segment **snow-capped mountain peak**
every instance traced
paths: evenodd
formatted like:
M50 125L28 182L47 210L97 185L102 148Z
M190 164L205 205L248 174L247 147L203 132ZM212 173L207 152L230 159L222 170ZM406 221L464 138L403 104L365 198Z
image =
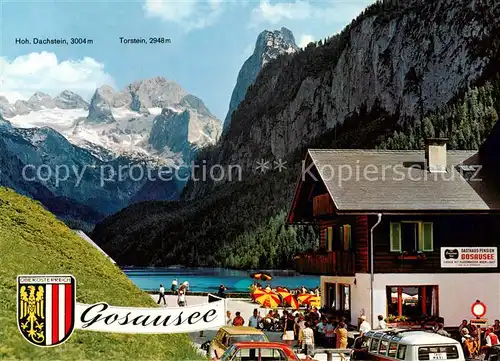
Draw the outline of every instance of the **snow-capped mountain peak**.
M189 94L175 82L162 77L158 77L134 82L121 91L117 91L108 85L100 86L95 92L89 104L79 95L66 90L53 99L48 94L37 92L27 101L19 100L13 106L4 97L0 98L0 112L15 128L35 128L50 127L61 134L74 145L88 150L100 158L107 158L111 155L150 159L158 163L179 164L192 158L196 149L216 142L221 132L221 122L212 115L201 99ZM155 127L156 119L168 122Z

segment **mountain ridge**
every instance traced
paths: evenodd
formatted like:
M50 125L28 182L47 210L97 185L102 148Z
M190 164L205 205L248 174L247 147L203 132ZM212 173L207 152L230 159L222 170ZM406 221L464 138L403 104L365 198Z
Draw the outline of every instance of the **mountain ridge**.
M162 170L171 172L190 164L198 149L216 142L221 132L222 126L220 120L213 116L201 99L187 93L176 83L161 77L138 80L126 86L123 93L105 85L97 89L89 104L76 93L65 90L53 99L47 93L37 92L27 100L19 100L11 105L5 97L0 98L0 145L5 150L0 159L4 164L4 178L0 177L0 185L6 185L40 201L62 218L66 209L70 218L92 224L134 202L153 199L166 200L177 200L185 180L158 179ZM37 170L47 167L52 178L42 181L28 181L20 174L27 166ZM55 175L57 168L62 166L71 171L68 177L58 184ZM108 169L120 173L119 178L101 174ZM102 186L103 177L109 177L113 179ZM135 168L142 170L134 176L130 170ZM78 172L84 172L85 177L79 180ZM67 210L74 203L75 213ZM16 176L6 178L9 173Z

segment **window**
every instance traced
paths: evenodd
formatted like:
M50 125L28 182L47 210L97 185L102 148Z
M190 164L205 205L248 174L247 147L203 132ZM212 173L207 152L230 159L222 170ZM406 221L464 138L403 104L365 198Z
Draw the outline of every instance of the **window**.
M339 309L343 311L349 311L350 309L350 285L346 284L340 284L339 286L340 290L339 295L340 296Z
M389 342L381 340L383 341L380 341L379 354L381 354L385 355L387 351L388 345L388 343Z
M389 344L388 356L394 358L396 357L398 344L393 342Z
M433 222L422 222L413 221L409 222L390 222L390 252L414 252L419 251L428 252L432 252L434 248L433 241Z
M239 335L231 336L229 339L231 345L236 343L239 342L266 342L267 340L265 335L261 334L249 334L247 335Z
M439 316L439 306L438 302L439 294L438 286L422 286L417 285L413 286L389 286L386 288L387 306L388 316L405 316L411 318L416 319L423 315L432 316Z
M459 354L456 346L449 345L447 346L441 346L423 347L419 347L418 352L419 356L419 360L439 360L443 359L447 360L452 359L459 359Z
M327 230L327 251L330 252L333 250L333 227L328 227Z
M261 361L286 361L287 359L285 355L282 350L277 349L265 348L261 348L260 351Z
M352 241L351 230L351 226L347 224L346 224L339 227L339 237L343 250L346 251L352 249Z
M402 345L401 343L398 347L397 354L397 359L402 360L406 359L405 358L406 350L406 345Z
M369 349L370 345L370 341L371 339L372 338L364 336L366 337L363 337L363 339L361 344L359 348L365 348Z
M380 340L378 339L373 338L371 342L370 349L371 352L377 352Z
M221 358L221 361L227 361L231 360L233 355L235 354L236 347L237 346L233 345L225 352Z
M259 361L259 358L257 352L256 354L256 349L239 349L235 354L231 361Z

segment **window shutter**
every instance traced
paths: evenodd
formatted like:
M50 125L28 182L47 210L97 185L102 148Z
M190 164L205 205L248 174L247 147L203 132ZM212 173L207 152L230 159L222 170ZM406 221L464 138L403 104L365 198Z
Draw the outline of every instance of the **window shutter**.
M401 224L399 223L392 223L391 221L390 226L390 251L393 252L401 252Z
M338 248L339 250L343 250L345 248L344 244L344 225L343 225L339 227L339 241Z
M344 245L344 250L349 250L353 248L352 245L352 241L351 226L349 225L345 225L343 226L344 230L344 240L343 238Z
M423 222L422 225L422 251L431 252L433 251L433 223L431 222Z
M333 243L333 229L332 227L328 227L327 230L327 251L330 252L332 251Z

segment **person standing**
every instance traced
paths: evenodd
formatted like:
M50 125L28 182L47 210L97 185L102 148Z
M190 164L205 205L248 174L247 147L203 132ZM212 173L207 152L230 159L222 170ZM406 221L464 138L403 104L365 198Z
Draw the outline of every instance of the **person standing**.
M285 316L284 329L282 338L285 343L290 346L291 346L295 338L295 326L296 324L293 315L290 313Z
M468 320L464 319L460 325L458 329L459 333L462 334L462 330L465 328L468 328Z
M236 312L236 316L233 321L232 324L234 326L244 326L244 320L242 316L241 318L241 314L238 310L238 312Z
M184 290L185 292L189 291L189 282L187 281L186 280L183 284Z
M496 319L494 321L493 327L493 331L496 335L500 337L500 320Z
M436 331L437 334L448 337L452 337L451 336L444 328L444 324L440 322L441 323L438 323Z
M371 329L371 324L366 321L366 317L367 316L364 315L360 316L360 318L361 322L362 321L359 328L360 336L362 337L365 333L370 331Z
M258 309L254 309L253 311L253 315L249 318L249 322L248 324L250 327L259 328L259 323L260 323L262 319L258 313Z
M231 311L227 311L226 314L226 324L230 326L231 324L232 326L232 322Z
M183 307L186 306L186 297L183 290L180 290L178 294L178 302L177 302L179 307Z
M303 338L304 352L306 356L309 356L314 357L315 352L314 351L315 343L314 336L314 332L312 328L310 327L312 326L310 322L306 322L305 327L303 331Z
M330 318L324 328L326 348L333 348L335 336L335 331L334 322L333 318Z
M378 329L387 329L387 325L384 319L383 315L378 315Z
M347 349L348 341L348 335L345 321L342 319L339 323L335 331L336 339L336 348L339 349ZM346 359L344 354L340 353L341 360L345 360Z
M323 346L325 343L325 328L327 324L327 320L325 316L321 317L320 321L317 326L317 337L318 335L316 342L318 345Z
M175 295L175 293L177 289L178 283L177 279L175 279L172 281L171 290Z
M485 339L486 345L484 346L490 346L488 347L494 346L499 344L499 340L498 336L494 333L492 328L488 328L485 333Z
M296 321L296 327L298 335L298 346L301 348L304 340L303 332L306 327L306 323L305 318L303 315L299 315L298 319Z
M159 296L158 303L159 305L162 299L163 300L165 305L167 304L165 296L165 290L162 284L160 284L159 292Z
M225 291L228 289L222 284L221 284L218 291L217 296L221 298L225 298L226 297L225 295Z

